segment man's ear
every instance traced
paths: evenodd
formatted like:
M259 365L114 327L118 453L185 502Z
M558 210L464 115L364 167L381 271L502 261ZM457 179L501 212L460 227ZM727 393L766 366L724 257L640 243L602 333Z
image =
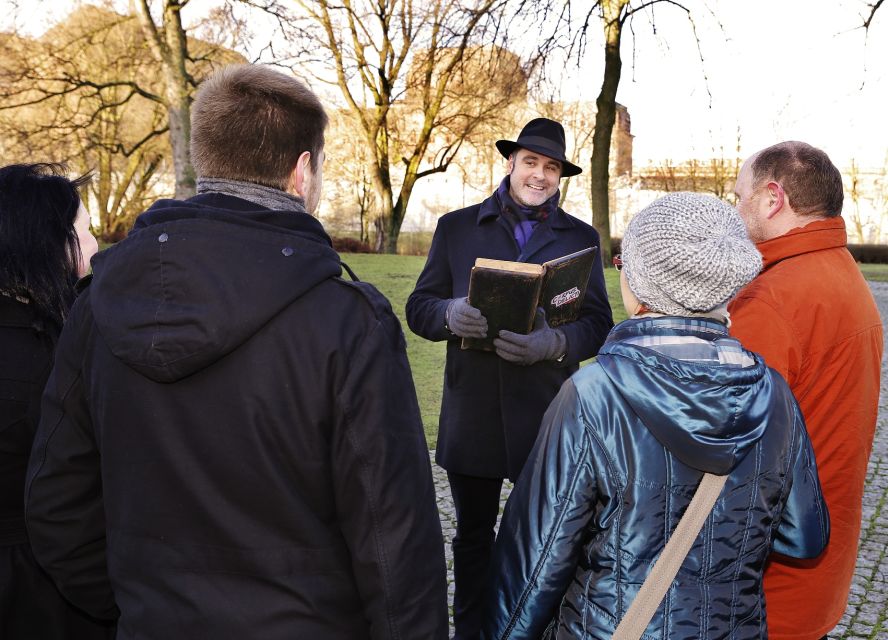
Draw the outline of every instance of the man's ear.
M766 185L768 204L768 211L766 215L768 219L772 218L783 209L786 203L786 198L784 189L777 181L769 181Z
M511 153L508 158L507 167L507 174L511 174L514 168L515 157L515 153Z
M310 170L310 164L311 154L308 150L300 155L294 168L290 176L290 193L305 198L306 193L306 172Z

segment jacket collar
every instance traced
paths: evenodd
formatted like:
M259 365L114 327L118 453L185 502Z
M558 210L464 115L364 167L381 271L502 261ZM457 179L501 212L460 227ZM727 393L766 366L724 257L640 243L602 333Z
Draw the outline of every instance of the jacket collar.
M297 235L304 239L324 244L332 248L332 242L319 221L308 213L290 211L272 210L235 196L216 192L199 194L187 200L182 201L169 199L158 200L151 208L137 218L133 227L133 231L153 225L188 219L207 219L217 222L224 222L242 226Z
M832 218L816 220L802 227L793 229L781 236L758 243L756 246L763 256L763 272L782 260L804 254L828 249L844 247L848 244L844 219L840 215Z
M657 316L655 317L640 317L628 319L616 325L611 331L607 338L606 343L613 343L633 337L653 335L680 335L697 337L709 340L720 338L729 337L728 329L724 323L705 317L667 316Z

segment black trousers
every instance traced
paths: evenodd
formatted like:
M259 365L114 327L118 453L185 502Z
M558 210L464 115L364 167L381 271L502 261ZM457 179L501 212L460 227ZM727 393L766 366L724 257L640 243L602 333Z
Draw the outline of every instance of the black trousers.
M495 527L499 511L500 497L503 480L499 478L483 478L447 472L457 520L456 534L452 542L454 579L455 585L453 610L455 631L454 640L474 640L478 637L483 614L485 591L488 579L495 536Z

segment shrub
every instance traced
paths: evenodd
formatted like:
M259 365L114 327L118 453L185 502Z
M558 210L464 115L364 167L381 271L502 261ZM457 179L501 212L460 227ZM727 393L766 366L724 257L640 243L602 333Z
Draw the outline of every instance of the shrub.
M397 254L402 255L423 256L427 255L430 248L433 233L426 231L410 231L408 232L401 232L399 236L398 243Z
M869 264L884 264L888 263L888 245L874 244L848 244L848 250L857 262Z
M331 238L334 250L340 253L374 253L373 249L365 242L363 242L355 238L345 237L337 237L335 236Z

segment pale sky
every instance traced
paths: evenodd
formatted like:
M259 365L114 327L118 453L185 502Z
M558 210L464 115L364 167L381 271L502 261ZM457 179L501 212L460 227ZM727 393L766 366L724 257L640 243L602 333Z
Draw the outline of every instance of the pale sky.
M842 167L853 158L864 167L881 168L888 160L888 7L881 9L867 38L859 26L867 9L866 0L688 0L700 42L699 49L685 13L667 2L655 6L656 35L648 18L640 14L634 22L635 39L627 28L623 44L623 75L617 100L629 108L635 140L635 164L712 157L724 147L726 157L733 157L740 128L741 157L782 139L801 139L823 149ZM603 59L599 41L592 40L580 68L567 64L570 77L562 84L564 95L594 101L600 87ZM19 2L0 0L0 9L7 22L13 5L18 4L22 23L35 31L65 14L75 4L65 1ZM184 11L187 24L213 0L194 0Z
M780 140L799 139L824 149L840 166L854 158L863 166L881 167L887 162L888 144L888 6L877 16L867 41L861 25L865 3L857 0L723 0L709 3L710 13L700 3L688 2L695 16L703 62L684 12L664 3L656 8L657 37L651 34L650 21L636 20L635 72L632 68L632 41L623 42L624 73L617 99L629 108L635 140L634 154L637 165L647 159L707 157L724 145L727 157L733 157L739 126L742 157ZM598 92L602 61L595 75L593 95Z

